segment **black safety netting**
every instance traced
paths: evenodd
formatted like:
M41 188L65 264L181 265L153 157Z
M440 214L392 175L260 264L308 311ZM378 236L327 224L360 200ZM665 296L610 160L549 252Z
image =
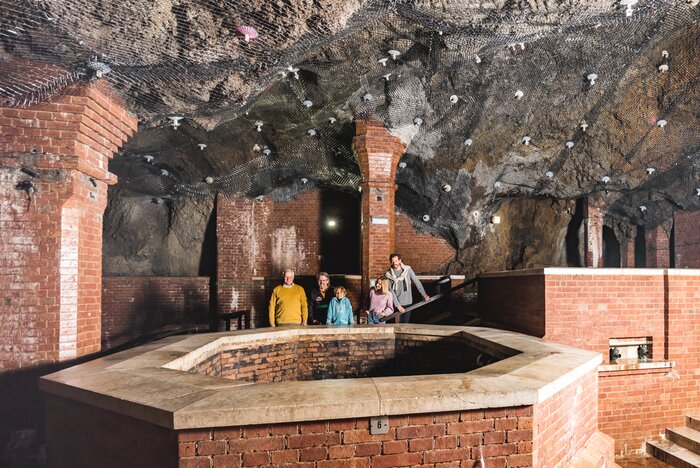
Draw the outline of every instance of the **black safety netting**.
M628 7L616 1L562 2L533 7L530 2L505 2L502 7L474 6L478 2L360 1L337 2L235 1L80 2L73 0L5 0L0 7L0 98L6 106L25 106L46 100L73 82L105 78L141 122L142 142L129 143L110 166L124 184L149 197L204 196L219 193L271 194L284 198L320 185L357 191L361 177L352 150L355 119L377 119L409 145L397 173L397 204L445 236L454 236L467 211L480 210L485 214L504 198L525 196L570 199L593 194L609 199L610 214L641 223L666 216L669 205L694 210L700 206L700 26L700 6L685 0L642 0ZM244 25L254 28L246 42Z

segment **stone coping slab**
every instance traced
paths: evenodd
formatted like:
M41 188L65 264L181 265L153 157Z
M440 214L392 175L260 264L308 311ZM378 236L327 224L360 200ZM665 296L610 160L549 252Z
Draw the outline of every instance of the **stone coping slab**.
M627 275L632 276L700 276L700 269L677 269L655 268L594 268L572 267L548 267L546 268L541 268L492 272L482 273L477 277L482 278L512 277L523 276L564 275L610 276L618 275L623 276Z
M601 364L601 354L549 342L517 333L487 328L403 324L374 326L332 327L323 326L271 328L171 337L92 361L42 377L39 386L44 392L81 402L175 430L412 414L533 405L543 401ZM215 349L224 349L228 343L267 340L292 340L301 335L316 334L359 334L426 335L434 337L460 336L481 349L511 356L467 373L451 374L257 383L230 380L182 371L194 360Z

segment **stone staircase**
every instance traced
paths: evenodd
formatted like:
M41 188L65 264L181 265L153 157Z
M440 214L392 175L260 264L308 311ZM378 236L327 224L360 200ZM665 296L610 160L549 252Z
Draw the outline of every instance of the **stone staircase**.
M647 442L646 447L649 454L658 459L677 468L700 468L700 414L686 416L684 427L670 429L666 428L666 439L656 442Z

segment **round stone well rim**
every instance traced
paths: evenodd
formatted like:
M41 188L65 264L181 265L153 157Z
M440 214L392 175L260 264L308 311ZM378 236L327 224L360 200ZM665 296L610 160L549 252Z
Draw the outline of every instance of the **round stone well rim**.
M522 334L489 328L403 324L395 325L336 327L297 327L271 328L171 337L60 371L42 378L39 386L45 392L112 411L172 429L190 429L413 414L534 405L545 400L602 363L601 354L549 342ZM178 370L192 354L243 340L292 338L308 334L356 334L360 333L428 335L433 337L460 335L475 343L501 351L511 350L512 356L466 373L263 383L252 383L224 379Z

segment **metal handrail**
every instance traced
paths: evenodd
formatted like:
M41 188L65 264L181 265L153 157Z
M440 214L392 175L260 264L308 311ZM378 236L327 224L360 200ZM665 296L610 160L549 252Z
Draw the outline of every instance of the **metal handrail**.
M404 313L413 311L432 303L442 298L452 294L453 292L473 284L477 283L477 277L473 278L436 295L429 298L429 300L416 303L406 308L403 313L395 312L389 316L385 317L385 321L390 321L388 320L394 319L400 316ZM437 283L444 280L442 278L435 283Z

